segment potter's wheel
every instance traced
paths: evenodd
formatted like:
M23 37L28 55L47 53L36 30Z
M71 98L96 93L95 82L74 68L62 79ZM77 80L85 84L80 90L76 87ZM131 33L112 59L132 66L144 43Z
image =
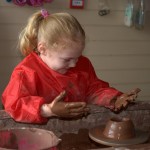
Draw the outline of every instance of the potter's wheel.
M109 138L105 136L104 136L103 132L104 130L104 126L97 126L99 127L95 127L89 130L89 137L94 141L100 144L106 145L109 146L116 146L114 147L123 146L132 145L139 144L143 143L147 141L149 137L149 133L144 131L138 130L136 128L135 133L136 134L134 138L122 140L117 140Z

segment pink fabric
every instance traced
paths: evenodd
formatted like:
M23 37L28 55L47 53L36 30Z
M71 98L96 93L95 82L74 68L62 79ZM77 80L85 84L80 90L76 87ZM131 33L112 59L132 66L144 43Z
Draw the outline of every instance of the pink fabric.
M13 3L20 6L24 6L26 4L26 0L13 0Z
M114 106L110 104L110 101L117 96L122 93L113 88L109 87L109 84L97 78L92 65L89 60L85 57L81 56L78 61L76 67L71 69L64 75L58 73L52 70L40 59L36 53L33 52L25 58L14 70L11 76L11 78L7 86L2 95L2 101L6 111L17 121L23 122L36 123L46 123L48 120L40 115L40 109L42 104L52 102L55 97L61 93L64 89L68 92L64 101L69 102L81 102L81 101L89 103L97 104L112 109Z
M13 0L13 3L19 6L25 6L23 5L27 4L31 6L36 6L36 7L44 5L42 4L45 3L50 3L54 0Z

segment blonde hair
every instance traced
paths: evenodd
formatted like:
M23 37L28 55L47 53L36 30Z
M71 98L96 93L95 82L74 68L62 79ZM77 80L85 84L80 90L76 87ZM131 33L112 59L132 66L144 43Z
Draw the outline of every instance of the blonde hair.
M74 42L80 44L84 46L85 42L85 33L79 22L78 22L76 18L71 15L67 13L57 13L51 14L45 18L42 15L40 11L39 11L35 13L30 17L26 27L24 28L20 34L19 39L19 48L24 56L26 56L32 52L33 51L37 51L37 46L38 42L43 42L49 47L53 47L60 46L60 44L63 44L63 46L68 46L66 45L70 43L67 41Z

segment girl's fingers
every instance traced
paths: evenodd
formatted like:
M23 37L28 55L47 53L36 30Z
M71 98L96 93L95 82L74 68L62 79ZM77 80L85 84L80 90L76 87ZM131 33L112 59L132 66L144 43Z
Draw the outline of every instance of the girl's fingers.
M70 103L65 103L65 109L70 111L68 112L71 113L79 113L88 112L90 110L87 106L86 108L86 103L82 102L68 102Z
M116 112L119 111L123 108L126 108L128 105L128 103L133 103L131 102L135 101L136 97L137 99L137 95L141 90L138 88L135 89L131 91L132 92L122 94L118 100L117 102L116 100L115 107L114 111Z
M66 105L69 105L67 106L69 109L78 108L82 108L82 110L85 106L86 108L86 103L84 102L70 102Z
M132 91L135 95L136 94L139 93L141 90L142 89L137 88Z
M71 117L82 117L87 115L89 113L85 112L80 112L82 113L76 112L72 112L68 115Z
M127 108L128 103L126 100L123 104L124 109L126 106Z
M90 110L87 106L87 108L82 109L84 108L74 108L70 109L70 113L85 113L90 111Z
M55 99L54 98L55 103L59 101L63 100L66 95L66 91L61 92Z
M134 95L127 97L126 101L131 102L135 101L135 100L137 97L137 95Z
M138 88L135 89L128 93L128 96L135 95L137 95L141 90Z

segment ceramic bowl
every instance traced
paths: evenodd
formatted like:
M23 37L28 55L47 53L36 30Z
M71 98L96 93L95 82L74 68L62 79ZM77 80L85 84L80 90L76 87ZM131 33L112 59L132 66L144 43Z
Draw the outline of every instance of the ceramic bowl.
M117 140L121 140L133 138L135 137L135 130L134 125L130 118L111 118L106 124L106 125L103 132L104 136L109 138Z

